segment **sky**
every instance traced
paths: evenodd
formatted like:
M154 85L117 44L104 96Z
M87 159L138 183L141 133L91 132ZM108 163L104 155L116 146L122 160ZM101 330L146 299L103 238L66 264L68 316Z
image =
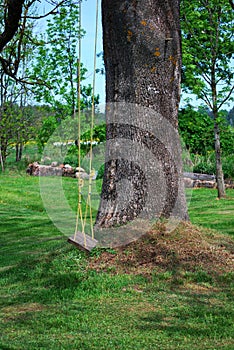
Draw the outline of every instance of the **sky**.
M92 83L93 80L94 64L95 26L96 28L96 0L86 0L82 2L82 22L81 26L86 32L82 42L82 62L88 70L87 79L87 83ZM102 105L105 101L105 76L98 73L96 76L95 92L100 95L100 102ZM101 14L101 1L99 0L98 30L97 53L103 52L102 37ZM103 68L103 63L102 56L97 59L97 68Z

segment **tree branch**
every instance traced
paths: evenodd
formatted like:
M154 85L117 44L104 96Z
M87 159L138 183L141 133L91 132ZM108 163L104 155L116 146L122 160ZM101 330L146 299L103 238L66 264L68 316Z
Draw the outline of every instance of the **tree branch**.
M204 91L200 92L202 93L202 96L200 96L201 101L202 100L209 106L212 111L213 107L207 95Z
M42 19L52 14L54 14L54 12L59 6L63 4L66 0L63 0L61 1L50 11L43 15L37 16L27 16L27 18L32 19L39 20L37 19Z
M5 27L3 32L0 36L0 53L3 49L14 36L18 29L20 20L22 15L23 5L25 0L7 0L6 2L5 17Z
M206 81L208 85L211 85L211 80L207 74L205 73L201 74L201 75L205 81ZM199 68L201 68L200 65Z
M31 85L40 85L45 86L49 89L51 89L51 86L47 83L43 81L40 79L35 79L32 81L28 80L27 77L23 78L18 77L8 68L9 64L9 62L4 59L4 58L0 56L0 62L2 65L4 73L14 80L17 83Z
M12 40L17 33L21 26L21 30L14 46L16 47L15 51L16 57L13 63L11 56L7 59L0 55L0 62L5 73L17 82L23 82L23 80L16 77L18 71L19 65L21 58L21 48L24 36L25 36L25 31L27 18L36 18L38 17L33 17L27 16L29 8L38 0L6 0L3 6L4 10L4 28L2 34L0 34L0 53L4 50L5 46ZM50 14L62 4L67 0L61 0L56 3L52 2L51 4L54 6L53 10L48 13L44 16L38 18L42 18ZM22 18L22 27L20 24ZM25 8L24 14L22 13Z
M233 10L234 10L234 2L231 0L229 0L229 2Z
M223 101L218 105L217 110L219 110L222 106L229 98L231 96L234 89L234 86L232 86L232 87L229 92L229 93Z
M19 66L21 59L21 52L22 44L25 32L26 26L26 18L24 18L23 21L20 32L20 34L18 42L17 56L15 60L14 66L14 75L18 75L17 74L19 68ZM28 13L29 7L31 6L30 4L27 6L25 6L25 13Z

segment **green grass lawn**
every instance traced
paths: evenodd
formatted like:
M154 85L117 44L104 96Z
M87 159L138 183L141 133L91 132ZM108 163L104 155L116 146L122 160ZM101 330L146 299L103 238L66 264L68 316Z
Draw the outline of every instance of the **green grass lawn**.
M234 190L229 188L226 192L227 196L225 199L217 200L217 190L213 189L194 189L192 192L192 199L189 208L189 212L192 223L216 230L217 230L223 233L232 235L234 238Z
M105 350L116 349L120 350L193 349L223 349L230 350L234 348L234 321L233 280L229 273L216 279L199 271L185 274L178 285L171 278L172 272L153 272L151 276L146 275L116 274L91 270L87 268L88 261L85 255L66 242L66 238L51 222L44 208L40 195L38 178L17 174L0 175L0 233L0 349L31 350L35 349L56 350L60 349L71 350ZM192 222L212 228L229 235L234 235L234 191L228 191L228 199L217 201L215 190L194 190L189 211ZM75 211L75 188L73 179L64 179L66 194Z

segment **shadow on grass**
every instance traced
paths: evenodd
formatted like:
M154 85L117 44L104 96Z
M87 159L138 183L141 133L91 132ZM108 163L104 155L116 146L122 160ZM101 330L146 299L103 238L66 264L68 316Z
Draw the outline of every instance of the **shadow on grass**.
M168 305L167 310L160 312L151 312L145 317L140 317L139 322L138 329L143 332L155 330L166 333L168 336L177 337L182 339L191 338L205 338L210 337L215 340L228 339L233 339L233 328L234 310L230 308L230 304L223 303L224 294L222 293L203 294L203 295L186 294L186 300L184 297L183 302L180 302L181 294L178 292L175 296L179 298L171 305Z
M19 213L16 217L13 212L11 218L3 218L0 225L0 253L1 257L8 261L11 258L15 259L14 253L16 249L19 255L21 253L23 254L33 250L37 244L39 249L41 248L40 245L43 239L60 239L64 238L64 242L66 239L66 237L60 233L47 217L36 217L38 218L27 216L26 218L24 215L20 216Z
M70 252L71 248L66 242L55 240L43 241L34 245L26 240L23 245L19 245L19 255L16 260L12 260L8 256L8 265L5 265L0 272L0 283L3 294L5 286L8 297L2 298L2 306L32 302L48 303L57 301L64 297L69 298L73 296L75 290L77 289L83 278L83 273L74 271L74 268L69 271L71 263L78 265L76 261L69 261L64 260L64 256ZM17 254L17 249L12 253ZM59 266L59 260L61 260L61 266ZM33 254L29 253L31 249ZM76 255L79 256L79 251ZM79 266L76 267L79 271Z

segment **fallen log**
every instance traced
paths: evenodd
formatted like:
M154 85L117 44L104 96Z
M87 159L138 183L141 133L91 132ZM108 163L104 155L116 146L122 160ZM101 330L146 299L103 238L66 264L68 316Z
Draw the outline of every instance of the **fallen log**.
M36 162L29 164L29 165L26 171L29 175L34 176L62 176L75 178L79 177L83 179L89 179L89 175L85 171L84 169L80 168L74 168L68 165L69 164L63 165L55 166L55 162L52 162L51 165L42 165ZM216 177L214 175L195 173L184 172L184 182L185 188L217 188ZM225 184L226 188L234 189L234 180L230 179L225 180ZM95 176L92 178L94 179L97 177Z
M184 172L184 184L186 188L217 188L216 178L215 175L206 174L194 173ZM233 189L234 187L234 181L230 179L226 179L228 180L225 180L225 187L228 188Z

